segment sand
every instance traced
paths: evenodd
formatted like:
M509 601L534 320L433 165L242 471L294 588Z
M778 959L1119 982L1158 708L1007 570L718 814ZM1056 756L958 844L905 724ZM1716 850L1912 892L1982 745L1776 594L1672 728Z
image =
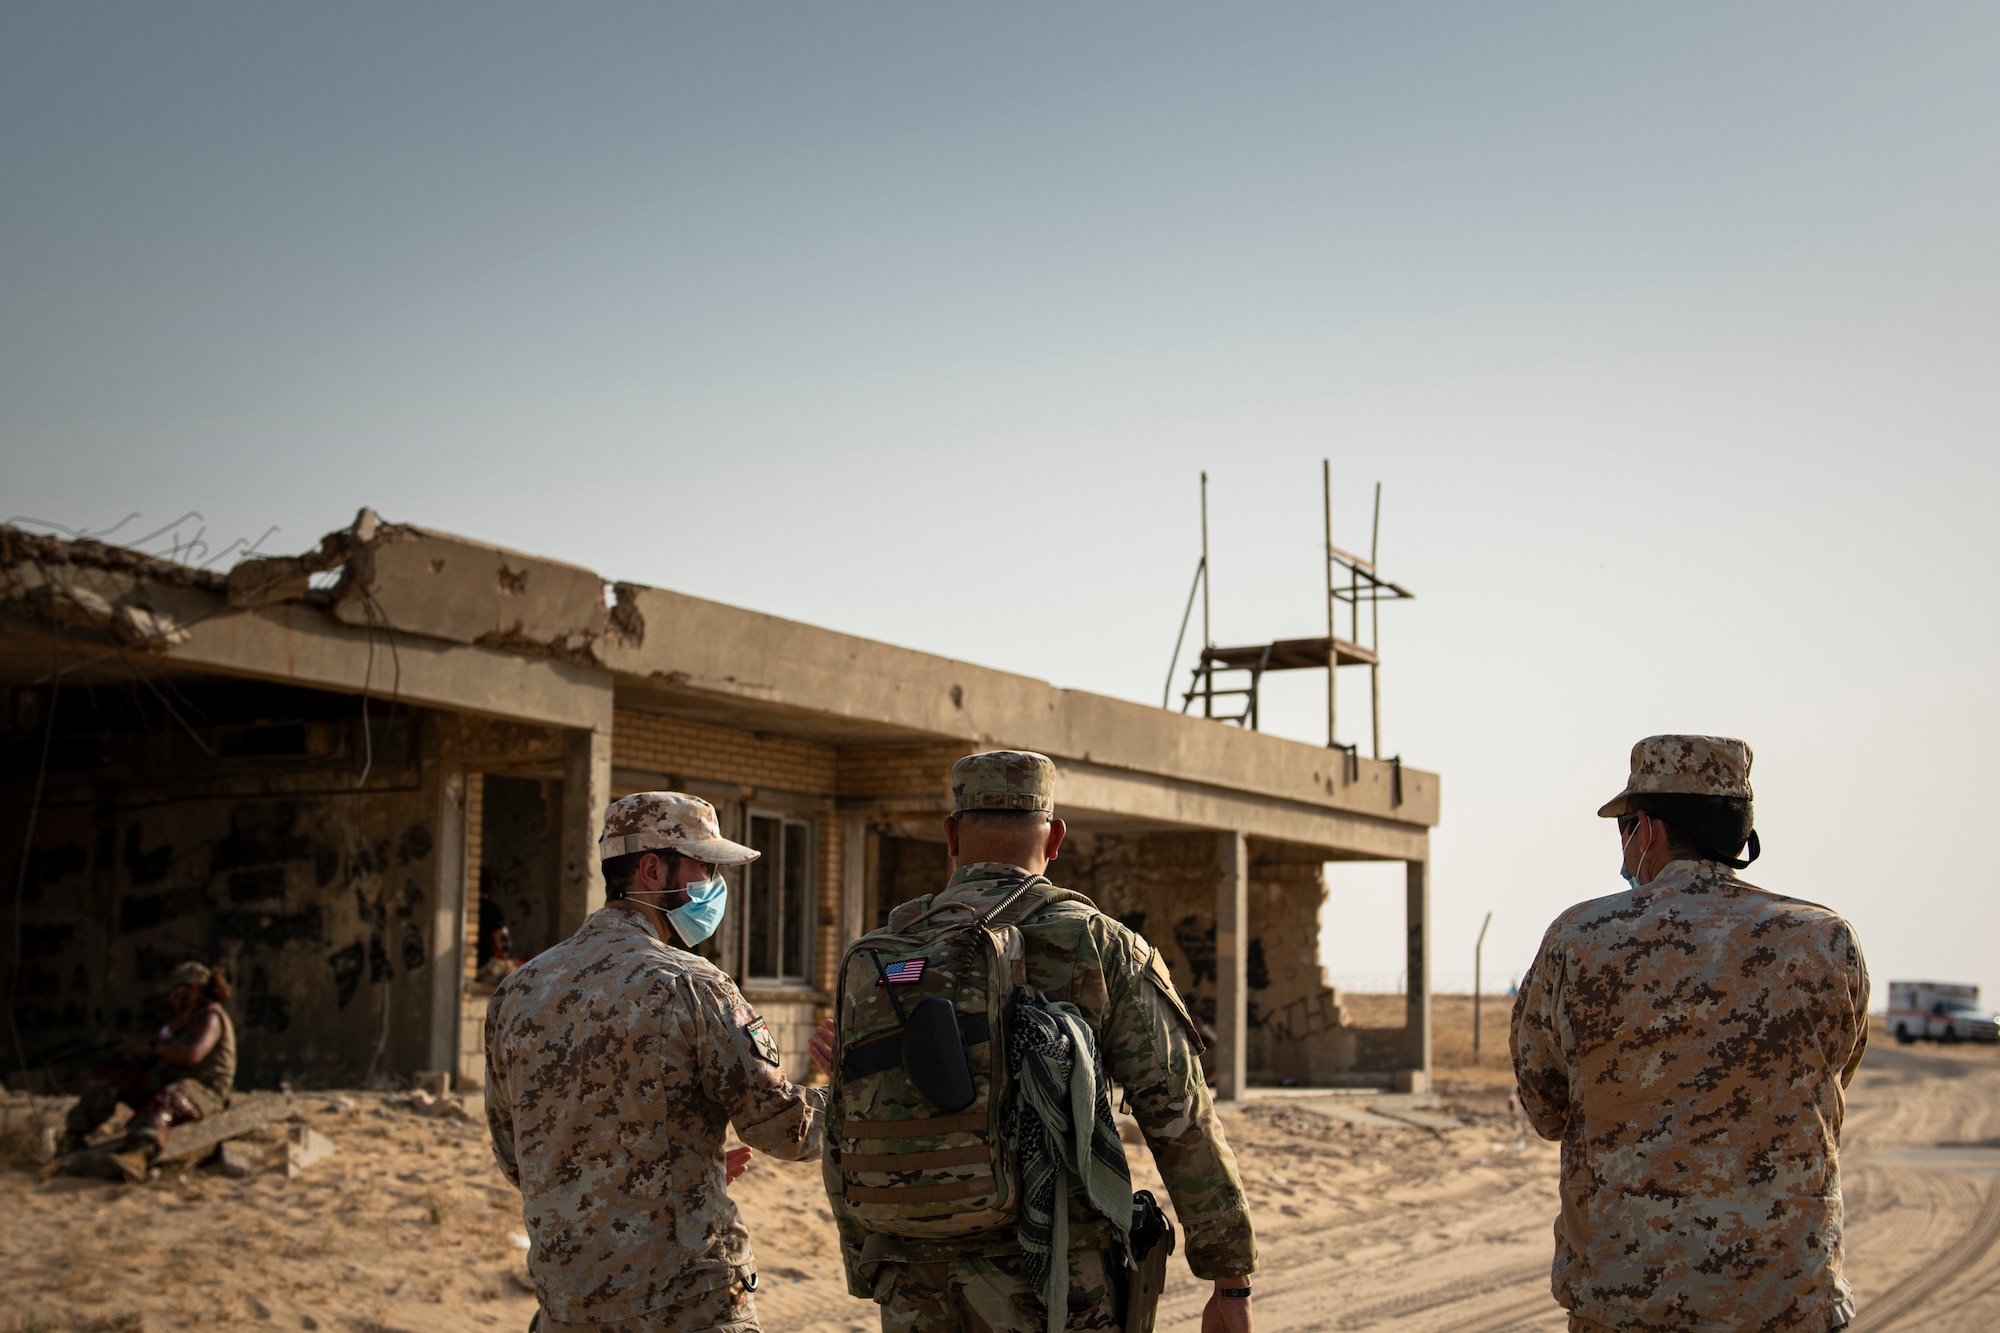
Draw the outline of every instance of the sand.
M482 1123L428 1119L379 1094L300 1095L297 1110L338 1147L334 1156L287 1181L276 1127L264 1134L265 1165L247 1180L199 1169L138 1188L72 1178L42 1183L31 1170L0 1169L0 1271L6 1274L0 1333L198 1328L216 1325L369 1333L526 1328L534 1306L526 1292L518 1198L493 1166ZM1257 1328L1552 1332L1566 1325L1546 1291L1551 1226L1555 1213L1556 1148L1529 1134L1506 1098L1504 999L1487 1001L1487 1056L1469 1065L1469 1001L1438 1003L1440 1056L1465 1047L1459 1067L1440 1071L1441 1110L1412 1109L1406 1100L1324 1095L1259 1098L1223 1116L1243 1170L1263 1253L1255 1306ZM1856 1327L1963 1330L2000 1327L2000 1050L1880 1043L1853 1088L1848 1143L1850 1265L1864 1313ZM846 1296L817 1166L760 1159L735 1188L760 1257L759 1308L767 1330L874 1330L874 1306ZM1192 1333L1206 1292L1176 1258L1159 1327ZM1134 1159L1136 1182L1163 1194L1142 1150ZM1871 1321L1870 1303L1894 1320Z

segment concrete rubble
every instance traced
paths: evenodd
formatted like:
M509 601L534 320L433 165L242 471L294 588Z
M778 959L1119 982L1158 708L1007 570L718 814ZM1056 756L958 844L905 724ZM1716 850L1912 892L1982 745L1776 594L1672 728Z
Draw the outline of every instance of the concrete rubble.
M423 635L451 641L602 666L599 643L643 644L645 625L626 584L612 584L616 605L606 606L605 581L588 569L406 524L384 523L373 510L363 509L349 529L326 536L317 550L302 556L261 558L240 563L228 574L227 593L231 607L256 608L296 602L321 606L345 624ZM339 570L332 588L315 589L312 579Z
M307 1125L299 1124L291 1127L285 1147L285 1174L287 1179L294 1179L335 1152L333 1141Z
M434 1118L464 1120L468 1118L467 1109L462 1101L450 1095L437 1095L419 1088L394 1102L419 1115Z
M215 1167L219 1174L229 1178L240 1179L254 1175L262 1159L261 1154L254 1151L247 1145L237 1141L230 1141L222 1144L217 1150Z
M200 1161L226 1141L288 1118L293 1112L292 1099L281 1094L251 1092L238 1095L228 1109L217 1115L174 1128L156 1162L162 1166L181 1161Z
M447 1096L451 1091L452 1077L449 1071L429 1070L419 1070L411 1076L411 1089L426 1092L435 1098Z
M0 527L0 607L12 607L71 628L103 631L122 646L160 653L185 643L189 637L179 610L170 604L177 590L221 591L223 577L93 541L67 541Z

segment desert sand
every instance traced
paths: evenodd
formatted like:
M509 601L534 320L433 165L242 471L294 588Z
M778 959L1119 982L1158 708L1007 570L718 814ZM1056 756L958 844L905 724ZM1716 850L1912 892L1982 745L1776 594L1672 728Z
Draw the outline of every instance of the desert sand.
M534 1306L525 1289L518 1197L493 1166L482 1123L417 1115L392 1094L298 1094L296 1111L337 1146L336 1155L287 1180L276 1126L262 1135L266 1164L246 1180L197 1169L136 1188L77 1178L44 1182L18 1158L0 1174L2 1331L183 1329L219 1325L367 1333L526 1328ZM1551 1226L1555 1213L1556 1148L1535 1138L1508 1105L1504 998L1487 1000L1484 1060L1470 1064L1470 1002L1463 997L1439 997L1440 1108L1429 1111L1403 1100L1279 1090L1223 1113L1244 1173L1263 1252L1254 1314L1260 1330L1457 1330L1469 1333L1563 1329L1566 1322L1546 1290ZM1989 1047L1898 1047L1878 1038L1852 1090L1845 1151L1851 1273L1862 1309L1854 1333L1901 1329L1964 1333L2000 1325L2000 1052ZM753 1232L761 1278L759 1308L765 1328L815 1333L876 1328L874 1306L846 1296L817 1166L760 1159L733 1190ZM1159 1327L1194 1330L1205 1291L1176 1258ZM1386 1021L1399 996L1356 1004L1365 1021ZM1134 1159L1135 1182L1163 1193L1142 1150Z

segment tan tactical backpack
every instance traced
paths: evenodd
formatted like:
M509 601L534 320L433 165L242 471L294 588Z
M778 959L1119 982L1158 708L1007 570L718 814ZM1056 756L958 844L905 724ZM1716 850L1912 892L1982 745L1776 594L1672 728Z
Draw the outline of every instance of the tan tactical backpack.
M829 1105L827 1176L846 1215L870 1231L912 1238L955 1237L1014 1225L1020 1188L1013 1154L1000 1132L1008 1094L1007 1021L1012 997L1026 983L1020 921L1052 899L1081 897L1036 874L1013 882L1013 892L984 914L969 903L920 899L892 911L888 925L857 940L844 955L837 1000L836 1088Z

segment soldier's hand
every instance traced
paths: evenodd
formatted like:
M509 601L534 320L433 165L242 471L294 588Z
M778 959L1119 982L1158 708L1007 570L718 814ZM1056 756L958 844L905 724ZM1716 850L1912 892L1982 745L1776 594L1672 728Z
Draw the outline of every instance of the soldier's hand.
M749 1147L738 1147L726 1150L725 1163L726 1184L732 1183L750 1167L752 1151Z
M822 1073L831 1077L832 1052L838 1037L834 1022L829 1018L819 1024L809 1040L809 1052L813 1061Z
M1251 1302L1249 1297L1225 1297L1220 1294L1222 1289L1246 1287L1250 1285L1247 1277L1216 1280L1216 1291L1209 1299L1202 1314L1201 1333L1251 1333Z

